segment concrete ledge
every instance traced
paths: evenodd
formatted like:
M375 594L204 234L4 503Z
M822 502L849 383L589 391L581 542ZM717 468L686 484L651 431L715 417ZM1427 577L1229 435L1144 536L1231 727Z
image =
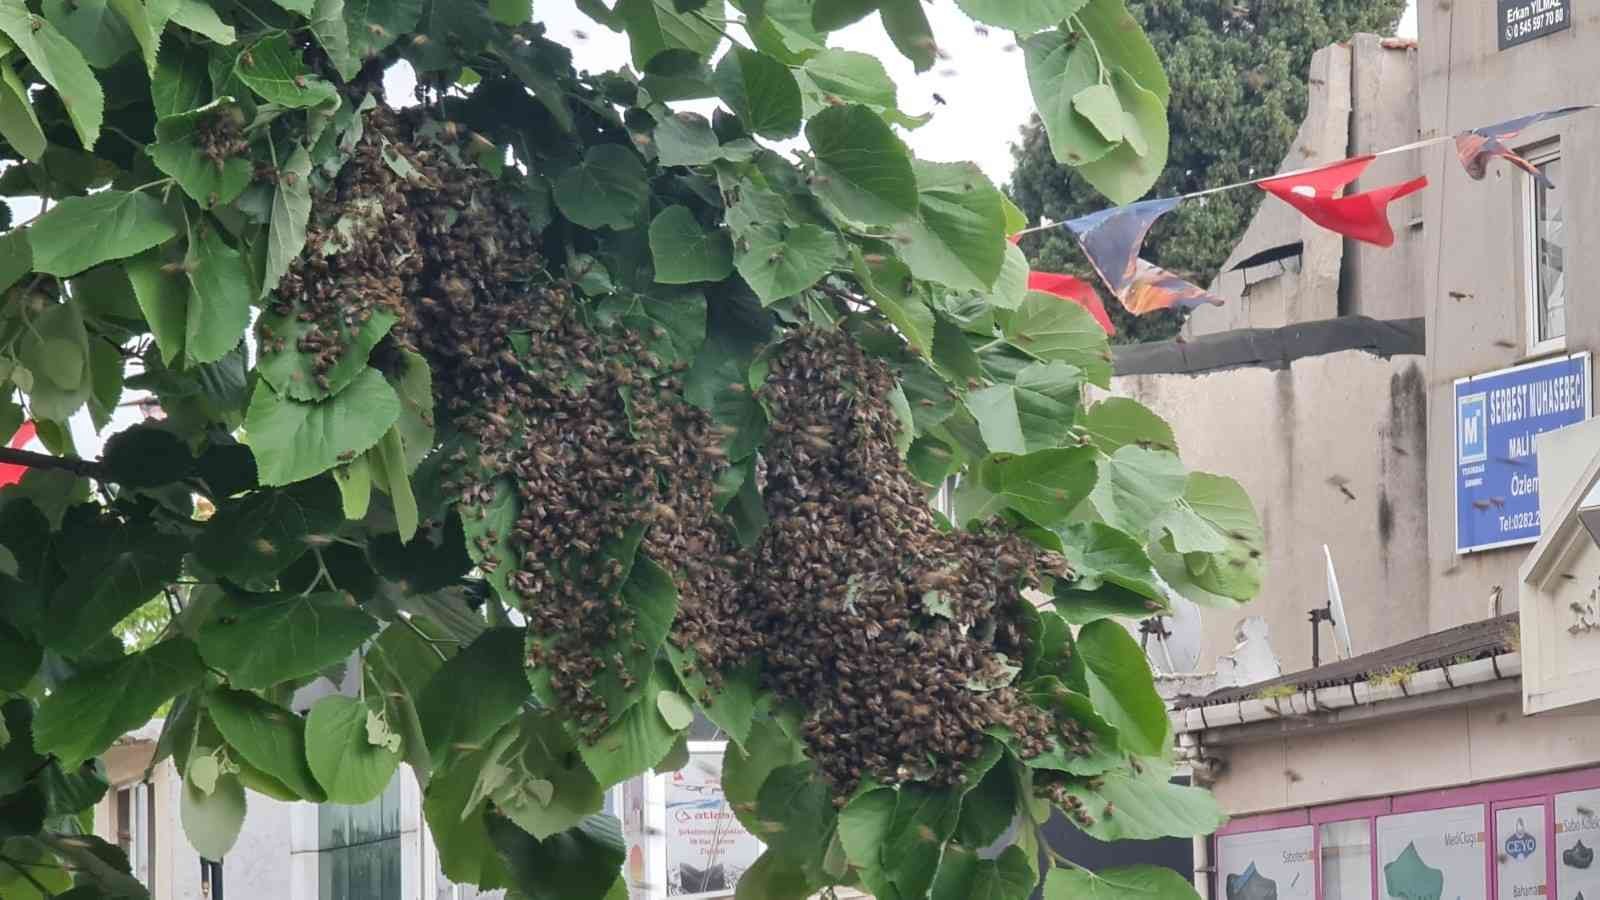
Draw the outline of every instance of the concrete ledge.
M1271 329L1241 329L1209 335L1182 342L1174 341L1113 347L1114 372L1118 376L1154 374L1198 374L1245 367L1284 369L1297 359L1353 350L1363 351L1384 358L1400 355L1421 355L1425 354L1424 322L1422 318L1382 321L1356 315Z

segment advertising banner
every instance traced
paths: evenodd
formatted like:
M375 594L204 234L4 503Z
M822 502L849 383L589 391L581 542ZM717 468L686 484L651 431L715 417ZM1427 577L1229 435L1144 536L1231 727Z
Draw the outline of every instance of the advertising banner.
M1600 845L1600 817L1595 813L1600 807L1600 789L1555 795L1554 799L1555 819L1553 852L1557 854L1557 891L1561 900L1573 900L1581 897L1600 898L1600 866L1596 866L1596 847Z
M1546 843L1546 808L1542 805L1497 810L1495 815L1497 848L1496 863L1497 897L1501 900L1539 900L1547 896L1549 848Z
M1217 838L1219 876L1226 900L1311 900L1315 895L1315 846L1312 826L1299 827L1223 836Z
M1488 894L1486 876L1486 832L1485 809L1481 804L1454 808L1380 817L1377 821L1379 853L1379 897L1395 900L1485 900Z
M1541 515L1539 507L1537 459L1533 447L1533 436L1583 421L1591 416L1591 370L1589 353L1538 362L1456 381L1454 387L1456 470L1456 553L1463 553L1535 542L1540 535Z
M731 896L740 877L763 851L763 845L739 823L723 792L721 781L723 750L691 752L689 763L680 770L665 776L667 896L686 898Z

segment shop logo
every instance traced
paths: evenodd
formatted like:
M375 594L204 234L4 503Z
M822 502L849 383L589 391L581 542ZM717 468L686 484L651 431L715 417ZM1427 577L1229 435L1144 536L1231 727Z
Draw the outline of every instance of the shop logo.
M1505 840L1504 849L1507 855L1513 858L1528 858L1534 854L1538 845L1536 838L1527 832L1523 821L1519 818L1516 831Z
M1481 393L1458 398L1458 463L1462 465L1484 462L1488 456L1487 411L1487 394Z

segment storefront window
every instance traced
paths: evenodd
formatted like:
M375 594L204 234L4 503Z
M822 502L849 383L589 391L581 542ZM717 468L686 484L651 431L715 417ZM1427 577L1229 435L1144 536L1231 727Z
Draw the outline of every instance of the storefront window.
M1540 804L1497 809L1495 814L1496 830L1496 882L1499 900L1533 900L1547 895L1549 846L1545 843L1546 808Z
M1372 900L1371 866L1372 862L1371 827L1368 819L1324 824L1320 828L1320 846L1324 900Z
M1379 889L1392 900L1484 900L1487 896L1485 861L1485 810L1482 804L1380 817L1377 821L1379 856Z
M1218 840L1218 874L1224 900L1311 900L1315 895L1314 835L1311 826L1305 826L1222 836Z
M1554 801L1555 813L1553 852L1559 854L1556 869L1559 900L1575 900L1582 897L1600 898L1600 865L1596 865L1596 849L1600 844L1600 799L1600 790L1556 794Z
M319 842L318 847L319 900L398 900L401 896L400 777L397 773L380 798L358 807L324 803L318 807Z

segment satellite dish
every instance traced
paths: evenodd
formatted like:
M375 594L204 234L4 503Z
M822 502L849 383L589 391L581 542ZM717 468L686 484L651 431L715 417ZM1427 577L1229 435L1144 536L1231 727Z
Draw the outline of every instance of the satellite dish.
M1170 612L1151 620L1143 636L1146 654L1154 668L1165 674L1181 674L1194 672L1198 665L1201 646L1201 622L1199 606L1173 592L1169 594Z
M1332 617L1332 624L1342 659L1351 659L1354 655L1348 620L1330 551L1325 543L1324 548L1327 566L1328 607Z

